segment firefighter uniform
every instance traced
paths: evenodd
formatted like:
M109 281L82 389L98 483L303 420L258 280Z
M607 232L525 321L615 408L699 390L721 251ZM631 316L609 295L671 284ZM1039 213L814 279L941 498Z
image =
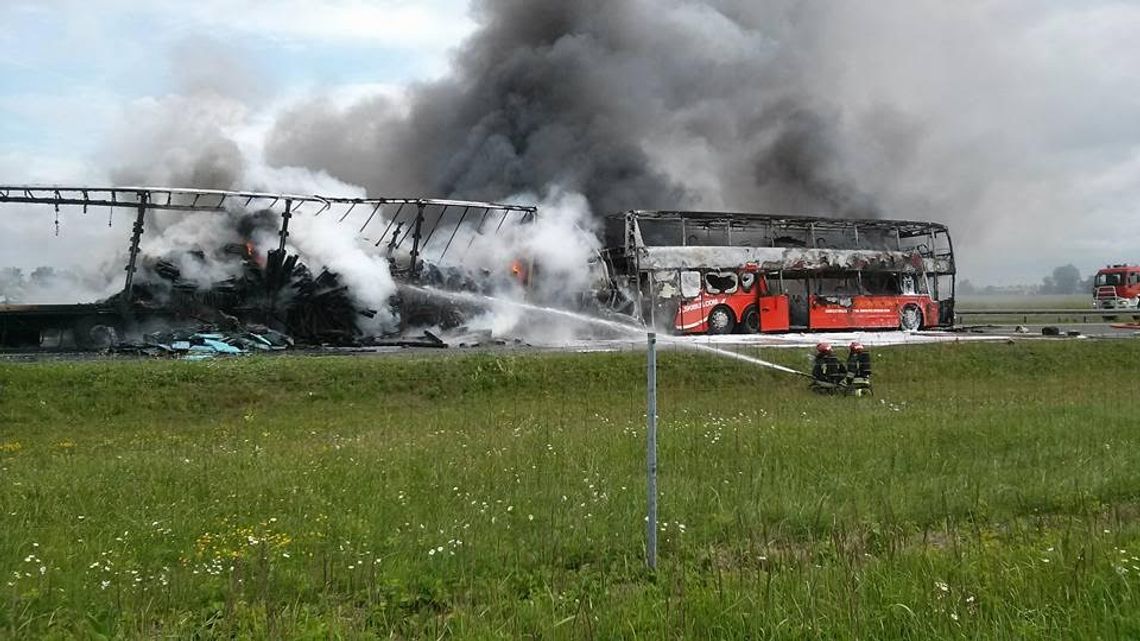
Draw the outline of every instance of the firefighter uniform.
M817 348L812 374L813 379L818 382L834 385L842 384L846 376L845 368L836 356L829 345L821 344Z

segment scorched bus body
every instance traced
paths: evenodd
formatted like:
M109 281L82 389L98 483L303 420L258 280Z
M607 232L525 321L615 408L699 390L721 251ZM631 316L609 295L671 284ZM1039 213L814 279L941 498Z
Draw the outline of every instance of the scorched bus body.
M920 329L952 325L955 269L951 241L946 226L921 221L855 220L699 212L628 212L622 216L622 243L607 250L607 257L619 287L626 288L632 314L681 334L709 334L861 329Z

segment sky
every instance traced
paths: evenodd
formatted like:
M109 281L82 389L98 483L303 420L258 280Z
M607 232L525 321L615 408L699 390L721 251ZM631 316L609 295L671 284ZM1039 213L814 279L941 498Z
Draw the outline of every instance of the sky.
M884 197L889 218L914 218L917 210L952 226L961 276L983 284L1035 283L1058 265L1073 261L1085 276L1108 262L1140 262L1140 58L1140 3L1123 0L983 0L962 4L923 0L885 0L870 11L860 1L802 2L813 24L791 30L783 46L794 49L802 37L805 49L795 68L816 75L805 91L827 97L841 117L839 143L848 174ZM315 96L346 109L373 96L399 97L406 89L446 76L457 47L478 28L466 0L0 0L0 183L107 184L124 157L150 158L137 149L196 134L195 122L212 118L253 155L281 114ZM0 255L24 247L23 260L80 261L84 239L56 231L50 214L38 212L15 222L0 220ZM895 116L888 132L921 132L903 140L911 149L879 149L874 127ZM688 172L680 155L655 160L663 171ZM184 129L160 120L184 105L188 113ZM217 92L232 101L179 102L203 92ZM662 0L662 15L685 4L685 0ZM665 139L657 129L646 147Z
M209 73L212 57L220 64L239 64L248 82L247 91L252 103L262 106L319 90L350 98L441 75L447 68L448 52L474 28L463 0L330 0L193 0L3 0L0 9L0 123L0 171L7 182L28 181L54 183L98 177L100 145L133 107L163 96L185 92L197 81L187 59L201 59L200 73Z

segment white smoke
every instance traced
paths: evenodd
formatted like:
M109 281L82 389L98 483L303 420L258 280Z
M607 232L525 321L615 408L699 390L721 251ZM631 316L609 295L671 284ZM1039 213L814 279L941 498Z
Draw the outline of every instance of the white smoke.
M377 311L376 317L371 318L361 317L357 324L367 334L377 334L392 327L394 320L390 312L390 299L396 292L396 287L391 275L387 259L369 244L354 236L350 228L337 223L336 219L330 216L319 217L302 215L295 218L291 227L290 244L311 268L324 268L336 273L348 288L348 292L359 308Z
M487 275L487 281L494 284L491 293L505 302L492 305L491 312L469 324L474 328L489 329L496 335L513 335L544 343L558 343L575 337L588 328L562 317L543 316L539 318L510 302L524 300L570 309L582 304L581 297L588 295L593 288L606 285L598 271L602 267L598 260L600 245L593 226L596 220L587 200L582 194L555 189L543 198L528 193L515 196L508 201L520 203L537 203L538 214L533 223L505 226L497 233L475 234L475 226L467 225L456 237L460 246L469 244L470 250L463 255L462 269ZM526 287L519 280L527 281Z

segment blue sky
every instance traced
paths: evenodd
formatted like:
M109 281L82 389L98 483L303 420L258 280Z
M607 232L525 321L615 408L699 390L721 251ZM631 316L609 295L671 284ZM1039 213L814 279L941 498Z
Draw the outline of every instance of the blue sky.
M449 52L472 28L465 0L198 0L191 2L132 0L5 0L0 6L0 163L6 181L55 182L96 177L98 162L94 157L108 132L138 100L187 92L201 59L239 68L243 86L234 88L252 106L316 90L336 90L356 95L370 87L397 86L438 75L445 71Z

